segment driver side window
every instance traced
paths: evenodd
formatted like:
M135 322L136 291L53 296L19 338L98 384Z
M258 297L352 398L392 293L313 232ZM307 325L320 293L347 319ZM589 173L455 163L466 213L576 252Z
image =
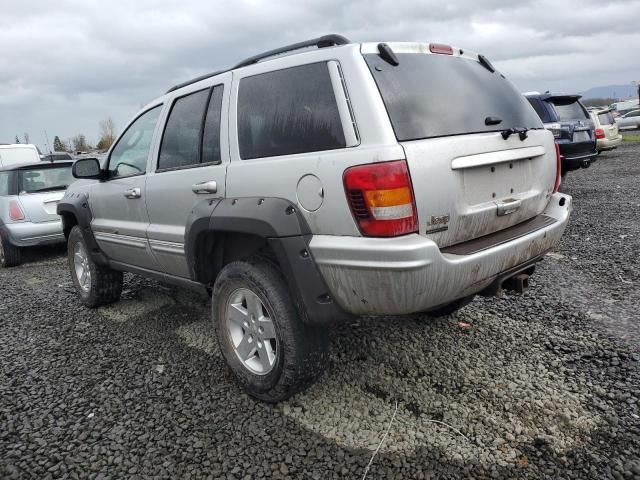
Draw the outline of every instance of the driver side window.
M112 151L110 156L108 169L110 178L136 175L145 173L148 156L155 127L161 111L161 106L157 106L141 115L131 124Z

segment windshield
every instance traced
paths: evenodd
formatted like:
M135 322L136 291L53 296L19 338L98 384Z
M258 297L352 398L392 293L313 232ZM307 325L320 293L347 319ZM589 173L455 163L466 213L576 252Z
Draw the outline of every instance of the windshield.
M32 148L16 147L10 147L8 148L0 148L0 166L7 166L24 163L31 163L40 161L40 157L36 150Z
M36 193L40 192L66 189L74 180L72 173L71 165L55 168L20 170L19 172L20 191L28 193Z
M517 127L542 128L542 122L531 106L512 84L497 72L491 72L477 61L464 58L433 54L399 53L397 57L399 61L399 66L392 66L376 54L365 54L364 57L377 84L390 117L396 136L400 141L443 136L504 130ZM502 120L497 124L485 125L487 117Z
M578 100L574 99L570 100L570 101L558 99L554 99L552 102L555 108L559 121L569 121L589 118L587 113Z
M605 112L603 113L598 113L598 118L601 125L610 125L614 123L614 120L613 116L611 112Z

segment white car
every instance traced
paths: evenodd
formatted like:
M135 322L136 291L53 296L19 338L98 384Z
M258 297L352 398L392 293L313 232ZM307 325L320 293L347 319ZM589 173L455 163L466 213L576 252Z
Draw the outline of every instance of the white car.
M620 129L635 128L640 129L640 109L636 109L631 111L624 115L620 117L615 118L616 123Z
M0 168L7 167L12 165L37 162L41 160L39 152L36 146L31 144L0 144Z
M608 108L606 109L593 109L589 111L595 127L595 134L597 145L597 149L598 153L607 150L611 150L617 148L622 142L622 136L619 132L619 128L612 114L612 110Z

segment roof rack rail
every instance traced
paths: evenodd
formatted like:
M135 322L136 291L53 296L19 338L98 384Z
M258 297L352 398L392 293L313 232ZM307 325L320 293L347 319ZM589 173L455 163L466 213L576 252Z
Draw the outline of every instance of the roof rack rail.
M301 42L296 43L272 50L250 57L234 66L233 68L239 68L257 63L261 60L265 59L269 57L275 56L292 51L315 46L318 48L322 48L339 45L343 45L351 43L348 39L343 36L335 34L331 34Z
M218 71L203 75L174 86L167 90L167 94L178 89L208 78L239 68L257 63L261 60L274 56L293 51L305 48L313 47L322 48L341 45L345 45L352 42L343 36L335 34L330 34L305 41L292 44L265 52L248 58L228 69Z

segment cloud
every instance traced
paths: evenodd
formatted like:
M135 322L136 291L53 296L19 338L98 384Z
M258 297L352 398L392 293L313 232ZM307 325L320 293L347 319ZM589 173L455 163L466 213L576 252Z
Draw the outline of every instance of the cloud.
M591 0L541 1L523 0L514 4L501 0L444 2L432 0L315 1L309 2L250 0L227 2L149 0L97 2L74 0L17 2L4 0L0 20L0 58L4 59L0 74L0 142L9 141L26 131L44 149L46 129L51 143L54 134L66 139L80 132L97 142L98 121L110 115L121 129L138 108L177 82L230 65L257 52L327 33L340 33L356 41L407 40L444 42L483 53L522 90L581 90L607 83L627 83L640 75L634 63L640 39L637 21L640 16L640 0L605 2Z

